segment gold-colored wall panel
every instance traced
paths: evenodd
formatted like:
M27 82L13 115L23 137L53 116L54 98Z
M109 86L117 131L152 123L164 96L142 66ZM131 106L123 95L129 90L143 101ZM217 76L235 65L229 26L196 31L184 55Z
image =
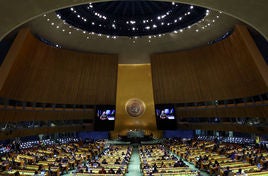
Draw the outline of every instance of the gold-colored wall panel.
M150 130L152 131L156 130L156 122L154 106L153 92L152 85L151 68L151 64L129 65L120 65L119 63L118 70L117 89L116 106L116 110L115 131L120 133L124 133L131 129L135 129ZM145 111L141 116L137 117L132 117L126 112L125 107L126 102L132 98L136 98L142 100L146 106Z

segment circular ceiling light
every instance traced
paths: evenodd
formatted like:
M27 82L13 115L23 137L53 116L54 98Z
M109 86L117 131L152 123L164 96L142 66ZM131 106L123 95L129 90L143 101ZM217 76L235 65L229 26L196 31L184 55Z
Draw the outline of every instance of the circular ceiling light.
M157 35L170 32L177 31L192 25L203 19L208 14L207 9L200 7L172 2L150 1L112 1L108 2L93 3L76 6L56 11L58 18L62 20L66 23L84 31L113 36L126 36L130 37L139 36Z

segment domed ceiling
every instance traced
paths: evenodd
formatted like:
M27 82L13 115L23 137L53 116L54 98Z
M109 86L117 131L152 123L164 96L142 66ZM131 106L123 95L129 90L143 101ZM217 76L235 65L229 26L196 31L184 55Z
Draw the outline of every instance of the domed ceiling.
M107 1L109 2L89 3L58 10L41 16L24 25L30 27L33 33L46 42L55 44L55 46L73 50L102 53L111 53L119 55L119 63L124 64L137 64L150 62L150 54L154 53L165 52L189 49L206 45L212 41L220 38L233 29L234 25L241 22L233 18L220 12L195 6L172 2L150 1Z
M207 13L206 9L185 4L155 1L112 1L110 2L92 3L69 8L63 9L56 12L60 18L69 24L75 27L88 32L91 32L114 36L128 36L130 37L137 36L156 35L171 32L182 29L199 21L205 17Z

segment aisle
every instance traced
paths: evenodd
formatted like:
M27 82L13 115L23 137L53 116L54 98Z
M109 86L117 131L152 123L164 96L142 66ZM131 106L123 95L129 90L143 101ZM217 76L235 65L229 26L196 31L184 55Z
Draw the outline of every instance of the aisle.
M137 146L133 146L132 156L131 157L128 168L128 174L127 172L126 176L142 176L142 173L140 171L140 160L139 155L138 148Z
M201 176L209 176L209 174L205 172L200 170L194 166L194 164L188 162L179 156L172 152L170 152L178 158L178 159L182 159L183 161L191 170L195 170L199 171Z

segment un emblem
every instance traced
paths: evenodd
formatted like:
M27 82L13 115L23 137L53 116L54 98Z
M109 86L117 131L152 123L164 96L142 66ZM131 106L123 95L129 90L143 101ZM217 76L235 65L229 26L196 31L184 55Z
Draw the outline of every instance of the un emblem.
M138 99L134 98L133 99L129 99L126 103L125 105L125 109L128 114L133 117L137 117L142 115L144 113L145 109L145 103L142 101Z

